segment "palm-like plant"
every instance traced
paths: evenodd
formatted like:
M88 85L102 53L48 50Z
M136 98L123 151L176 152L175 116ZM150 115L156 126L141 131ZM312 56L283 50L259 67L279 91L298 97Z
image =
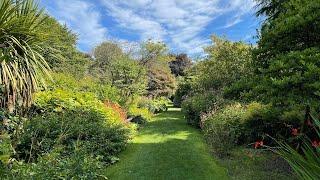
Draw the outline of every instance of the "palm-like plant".
M42 36L38 28L40 24L46 20L46 16L41 8L39 9L38 4L33 1L35 0L1 0L0 3L0 84L1 88L0 93L0 107L12 111L16 105L23 107L28 107L32 100L32 94L40 88L44 83L44 79L48 74L49 67L40 53L41 51L40 45Z

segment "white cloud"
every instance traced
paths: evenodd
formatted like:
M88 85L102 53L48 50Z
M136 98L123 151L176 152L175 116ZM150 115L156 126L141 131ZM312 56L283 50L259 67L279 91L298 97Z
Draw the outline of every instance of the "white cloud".
M206 29L209 24L222 15L232 14L220 28L229 28L243 21L243 16L252 12L252 9L255 4L253 0L230 0L227 2L224 0L129 0L125 1L115 0L57 0L49 2L55 6L50 11L59 21L65 23L74 31L79 35L79 43L83 50L88 50L102 41L113 38L108 35L108 30L102 23L102 16L106 15L113 18L118 27L139 35L140 40L154 39L155 40L161 40L169 44L169 46L179 52L182 51L192 54L197 54L202 52L202 47L210 43L209 37L202 37L202 34Z
M106 13L114 18L118 23L120 27L134 32L140 35L142 41L151 38L151 39L162 40L168 43L172 47L181 51L186 51L190 54L203 52L201 46L205 46L209 43L208 38L205 39L200 37L200 35L210 23L216 18L227 13L234 12L235 16L231 17L225 24L224 28L230 27L242 21L242 16L251 11L254 4L254 2L250 0L231 0L227 3L223 0L140 0L123 1L113 0L100 0L106 9Z
M222 28L225 29L225 28L229 28L243 21L241 18L242 17L237 16L232 19L228 21L227 22Z
M55 0L53 4L54 4L55 8L49 12L54 15L59 21L64 23L79 35L79 42L80 46L85 48L87 51L95 45L101 42L107 38L107 28L101 24L101 14L93 8L95 6L87 1L79 0Z
M229 9L230 11L235 13L235 14L232 18L228 19L226 23L222 28L229 28L243 21L242 16L243 16L249 13L252 13L252 11L255 5L256 5L256 1L252 0L233 0L231 4L228 6L230 6Z

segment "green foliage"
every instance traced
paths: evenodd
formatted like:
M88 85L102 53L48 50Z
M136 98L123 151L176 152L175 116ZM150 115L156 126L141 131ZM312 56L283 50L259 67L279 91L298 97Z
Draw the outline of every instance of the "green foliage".
M71 110L79 108L95 109L101 113L106 115L109 122L119 123L120 115L115 112L107 107L99 100L98 100L96 95L92 93L88 92L75 92L71 90L57 89L53 91L46 91L37 93L34 105L34 109L37 111L52 112L56 112L62 111L65 109L71 109Z
M153 116L153 114L146 108L130 107L129 106L128 112L128 116L132 118L133 122L135 122L139 124L143 124L149 122Z
M269 20L270 19L274 19L278 17L281 12L285 11L285 9L283 5L286 0L255 0L258 4L257 8L258 7L259 8L257 12L256 13L257 16L267 16Z
M319 175L320 169L320 121L317 119L313 117L314 125L314 129L316 132L316 138L310 140L305 134L301 136L303 144L302 145L302 149L300 152L295 149L287 143L285 142L278 142L280 146L280 149L276 152L285 159L290 165L299 178L304 179L319 179L320 177L320 173Z
M188 58L187 54L180 54L175 56L175 60L173 60L169 62L169 66L171 70L172 74L173 74L177 77L178 76L182 76L186 75L186 71L191 67L192 63L192 61Z
M182 104L182 109L188 124L198 127L200 127L201 115L206 113L210 111L215 108L214 106L217 101L218 103L218 101L215 96L214 96L210 94L197 94L185 100Z
M299 111L290 111L281 116L280 111L273 108L269 105L265 105L253 102L247 105L235 104L229 105L224 108L208 114L202 117L203 130L208 141L208 142L212 147L214 151L223 156L228 154L229 151L237 145L250 144L254 142L263 140L265 144L273 145L267 136L271 136L280 139L287 139L291 136L291 132L287 130L289 125L294 127L301 123L302 117L297 117L297 114L303 114Z
M167 111L167 107L171 101L166 98L162 97L164 98L148 99L150 98L142 98L138 103L138 107L140 108L144 108L148 109L151 113L158 113L162 112Z
M34 162L43 155L52 151L56 148L63 148L62 155L68 155L73 153L76 148L80 148L83 152L95 157L99 157L106 162L111 163L114 161L115 157L125 146L129 137L129 129L119 123L115 125L113 121L115 119L114 114L112 109L105 109L103 113L100 110L84 108L68 109L65 106L65 110L58 112L50 112L42 113L30 119L24 128L24 132L16 149L19 158L23 159L27 162Z
M62 25L55 19L51 17L48 17L46 22L45 22L39 26L39 32L43 35L44 41L42 45L42 49L41 53L48 63L52 70L56 72L60 72L72 74L76 78L81 78L85 75L88 68L91 63L91 58L90 56L78 51L76 48L77 40L77 35L67 28L66 25Z
M0 167L3 168L9 163L11 156L13 153L13 149L11 145L11 143L10 136L7 134L0 134L0 141L1 139L0 148ZM1 175L1 170L0 173Z
M16 162L13 166L13 168L10 174L11 175L7 175L7 179L51 179L98 179L107 179L103 174L102 170L105 166L99 159L88 155L78 150L66 157L65 157L56 152L49 153L38 159L38 162L36 163L29 164L21 162Z
M265 22L261 31L261 37L258 43L258 47L254 52L254 61L257 77L255 81L259 80L253 90L259 100L262 100L267 103L272 103L274 106L285 109L292 108L292 106L303 105L309 104L314 107L319 107L318 97L319 85L318 80L320 76L320 65L318 61L320 52L319 36L320 29L319 20L320 14L318 10L319 6L318 0L290 0L282 3L281 6L285 11L279 11L279 14L274 18L269 19Z
M190 79L186 78L180 80L178 84L177 90L175 92L174 96L173 103L175 107L181 107L182 103L188 96L188 95L192 93L192 81Z
M146 70L136 61L128 58L129 57L126 57L120 60L120 59L112 65L113 70L112 75L113 73L113 80L112 78L113 85L117 87L122 93L125 97L130 97L137 95L141 95L145 93L147 84Z
M97 97L100 101L110 101L118 103L124 105L127 99L123 97L122 97L120 92L117 88L107 84L101 84L98 80L93 78L94 77L86 76L84 78L78 79L76 78L72 75L64 73L53 73L52 76L54 80L49 82L48 81L47 89L50 90L55 90L57 89L69 91L87 93L92 94Z
M228 86L241 78L249 76L251 72L251 47L241 42L232 42L222 38L216 36L212 36L212 41L214 45L212 45L206 48L206 51L209 55L208 59L201 63L198 69L196 74L197 78L196 82L198 83L199 91L210 91L216 94L221 93L222 89Z
M140 97L136 97L129 106L128 109L128 116L130 120L130 118L134 121L139 124L143 124L150 121L153 116L153 113L149 111L148 107L141 107L141 102L147 98Z
M269 105L264 105L259 103L253 102L246 106L246 110L243 118L244 133L245 134L244 141L248 143L252 142L251 143L256 141L265 139L265 135L270 135L276 137L283 138L284 135L286 135L287 129L285 122L286 121L280 121L279 115L280 116L279 112L271 106ZM288 122L290 122L289 119Z
M174 92L176 85L175 77L171 74L171 70L168 63L171 61L172 57L168 53L167 47L164 43L158 42L146 41L142 46L142 55L141 64L147 69L148 81L147 93L148 97L155 98L163 96L164 97L170 97Z
M207 59L195 65L195 66L191 72L192 81L190 82L181 83L181 86L177 92L181 94L181 98L187 94L189 95L182 105L183 110L186 114L186 118L189 124L191 124L199 126L201 113L207 113L213 110L217 110L222 108L229 101L223 98L224 92L226 88L235 82L250 75L252 73L251 66L251 47L241 42L231 42L225 39L214 36L212 36L213 45L206 48L206 51L209 55ZM177 99L179 97L177 93Z
M30 106L32 99L32 94L38 90L43 84L43 78L49 75L48 72L49 68L48 65L41 54L40 55L41 50L40 46L43 41L41 35L38 31L39 25L40 25L47 20L42 10L39 10L38 5L32 0L10 1L12 0L2 0L0 3L0 25L1 29L0 34L0 58L1 62L0 77L1 90L0 107L5 108L11 112L14 110L15 106L26 107Z
M131 59L128 54L125 54L119 46L120 45L110 42L104 42L95 48L94 53L95 59L93 64L90 69L90 73L95 77L99 78L103 83L108 83L112 86L117 87L121 92L122 96L128 99L131 97L138 95L142 95L145 91L147 87L147 82L146 71L144 67L140 65L138 61Z
M244 135L244 127L242 126L243 122L243 117L245 113L245 108L239 104L233 104L235 105L230 105L216 112L211 115L209 114L208 118L205 118L203 127L203 131L206 139L208 143L213 149L217 155L223 156L229 153L229 151L237 145L242 144L242 139Z

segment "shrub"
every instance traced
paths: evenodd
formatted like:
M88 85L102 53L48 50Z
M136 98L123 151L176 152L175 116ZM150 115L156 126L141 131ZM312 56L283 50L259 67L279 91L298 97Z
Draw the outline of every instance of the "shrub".
M86 93L73 92L61 90L39 92L36 97L36 102L34 108L34 114L24 127L24 132L17 147L18 157L23 159L29 162L33 162L43 155L52 151L57 147L62 147L66 155L74 153L75 146L80 146L86 153L97 157L101 157L106 162L112 162L114 158L125 146L130 135L129 124L125 124L123 117L122 111L119 106L114 105L110 106L104 104L95 97L94 94Z
M7 179L47 179L51 180L56 179L107 179L103 174L102 168L104 168L104 164L97 158L88 155L79 151L77 151L66 157L60 155L60 153L54 152L47 154L40 158L39 158L37 163L30 164L21 162L16 162L13 166L12 170L8 176L7 174Z
M262 140L266 133L270 134L274 134L274 131L277 129L272 129L273 126L274 128L278 122L278 126L281 124L279 120L278 115L271 107L272 106L264 105L254 102L247 105L246 112L244 116L244 122L245 130L246 142L253 142L257 140L258 139Z
M171 101L166 98L157 98L153 99L145 98L141 98L137 104L138 107L141 108L146 108L152 113L158 113L162 112L167 111L167 107L170 102Z
M8 174L9 170L7 167L7 166L10 162L11 157L13 153L13 148L11 147L11 143L10 136L7 134L0 134L0 176L2 176L6 174Z
M202 119L203 125L203 131L208 142L219 155L226 155L230 149L237 145L250 144L257 141L266 144L272 145L273 142L267 136L275 137L278 139L288 139L291 135L290 127L295 127L299 122L300 117L296 115L302 112L294 110L283 114L282 115L280 110L276 110L269 105L265 105L255 102L253 102L247 105L243 105L237 104L229 105L224 108L219 110L214 113L208 114Z
M243 118L245 113L245 107L239 104L233 104L235 105L230 105L210 115L205 119L203 127L203 131L206 139L216 153L221 156L228 154L229 150L235 146L241 144L244 133L243 134L244 127L242 126L243 122Z
M121 97L120 92L117 88L113 87L109 86L111 85L102 84L97 80L89 76L87 76L81 79L77 79L75 78L71 75L64 73L53 73L52 78L53 76L54 81L48 81L48 89L52 91L61 89L59 90L78 92L87 92L91 94L93 94L101 101L106 101L106 100L122 104L124 104L126 100Z
M151 120L151 119L153 115L148 109L144 108L140 108L133 106L128 109L128 113L129 119L133 120L132 122L138 123L139 124L143 124Z
M60 112L66 109L75 109L81 107L83 108L94 109L107 117L108 117L108 122L117 124L123 122L120 116L122 116L118 110L113 109L113 107L109 107L101 102L94 93L84 92L80 92L69 90L58 89L51 91L45 91L37 93L34 104L32 113L55 112Z
M126 122L127 118L127 114L126 112L119 104L111 102L112 101L105 101L104 103L107 108L109 108L113 109L113 111L117 113L122 121L125 122Z
M128 129L123 126L110 124L108 121L108 116L92 109L77 108L73 110L65 110L61 112L48 112L34 117L27 123L24 129L24 133L21 138L16 150L18 154L19 158L23 159L28 162L34 162L38 157L43 155L52 151L57 147L63 148L65 155L72 154L76 146L84 150L83 151L96 157L101 157L106 162L112 162L112 160L125 146L129 137Z
M182 109L188 124L198 127L200 127L201 114L208 112L215 106L216 99L213 95L207 94L197 94L185 100L182 104Z
M181 107L183 101L185 100L192 89L191 83L188 81L184 82L183 80L182 82L180 82L178 87L174 95L173 103L175 107Z
M289 127L297 127L303 120L303 116L304 112L300 109L292 109L289 111L283 111L270 105L265 105L255 102L249 104L246 108L246 112L244 117L245 139L246 142L253 142L257 140L261 140L265 139L265 143L271 145L272 141L264 136L271 136L278 139L287 139L291 136L291 132Z

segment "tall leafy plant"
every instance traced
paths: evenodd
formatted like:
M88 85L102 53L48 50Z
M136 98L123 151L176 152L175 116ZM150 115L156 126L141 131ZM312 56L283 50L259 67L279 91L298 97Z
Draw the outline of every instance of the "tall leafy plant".
M290 146L289 144L281 142L279 143L281 148L277 151L290 165L296 174L302 179L320 179L320 125L320 121L312 116L313 120L313 126L312 126L315 132L316 136L311 139L310 138L303 135L303 142L302 147L300 152Z
M49 68L45 60L40 53L41 51L40 43L42 42L42 35L38 28L46 19L46 17L43 10L39 8L37 3L33 0L18 0L14 1L10 0L1 0L0 3L0 84L1 88L0 95L0 107L13 112L15 106L28 107L32 100L32 94L40 88L44 83L43 77L48 74Z

